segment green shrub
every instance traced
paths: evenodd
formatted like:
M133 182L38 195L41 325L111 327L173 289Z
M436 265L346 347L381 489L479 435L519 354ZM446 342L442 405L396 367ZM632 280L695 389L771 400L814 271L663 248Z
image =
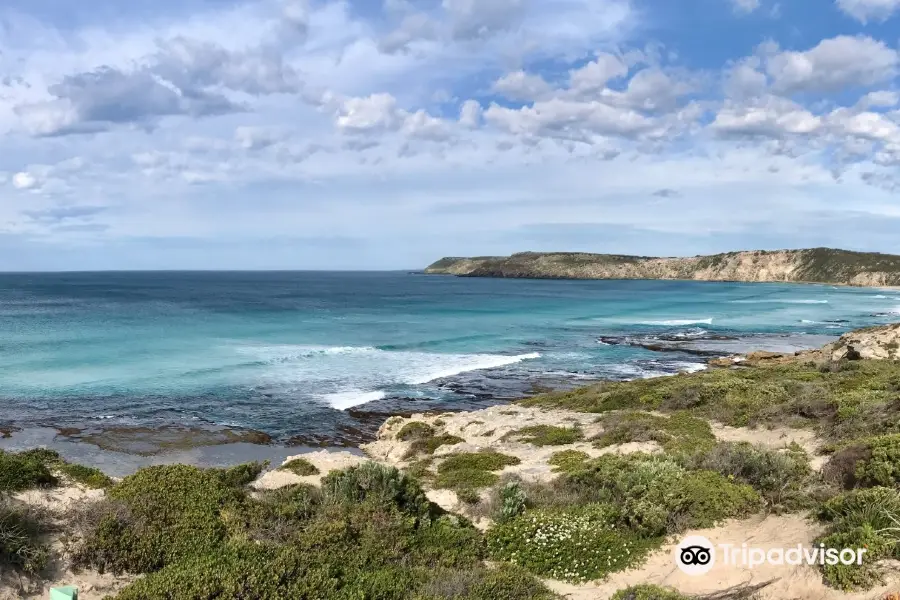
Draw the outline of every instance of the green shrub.
M475 453L464 453L450 455L439 464L433 484L437 489L452 489L458 493L470 490L476 490L491 486L498 481L500 477L493 471L498 471L507 466L516 465L520 463L518 458L491 451L484 451Z
M45 487L55 485L57 481L48 468L36 454L30 453L13 454L0 450L0 492L16 492L38 487Z
M497 525L488 531L487 538L489 552L493 558L507 561L525 568L536 575L574 582L582 582L601 578L612 572L624 569L639 562L651 547L658 545L658 539L651 542L617 529L618 509L609 505L597 504L562 511L542 510L530 511L505 523Z
M692 417L686 413L680 412L668 417L633 411L622 413L615 413L602 416L598 421L604 425L604 431L593 440L598 448L617 444L653 441L658 443L667 451L673 453L679 452L693 454L707 449L715 445L715 437L707 420Z
M464 442L465 440L456 436L445 434L437 436L432 436L415 439L404 456L404 461L422 454L431 455L440 447L446 445L455 445Z
M559 597L549 591L528 573L515 565L501 564L494 568L477 567L470 570L437 572L423 588L420 600L558 600Z
M404 425L397 434L396 438L401 441L410 441L432 437L435 435L435 429L430 425L426 423L418 421L413 421Z
M64 460L56 451L45 448L36 448L15 454L0 452L0 491L17 491L37 487L44 487L59 484L53 472L61 473L74 482L95 489L105 489L113 485L113 480L96 468L70 463Z
M723 442L691 461L693 467L714 471L729 478L751 485L754 489L758 490L770 506L788 508L809 508L803 495L804 487L808 484L812 473L806 453L799 447L793 446L781 451L777 451L743 442L736 443Z
M604 493L607 500L622 507L622 524L645 537L654 537L682 531L687 528L707 527L726 518L745 516L760 506L760 497L750 486L733 482L720 474L709 471L688 471L671 457L641 454L622 455L608 454L588 462L584 469L562 476L558 485L578 490L589 489L595 494Z
M224 486L231 487L242 487L249 484L258 478L259 476L269 465L269 461L257 462L244 463L225 469L216 470Z
M19 572L28 575L37 575L45 568L49 555L49 549L40 539L49 530L49 524L45 515L35 509L4 498L0 496L0 573L8 571Z
M617 591L610 600L692 600L691 597L683 595L675 590L654 585L646 584L642 584Z
M73 481L91 489L107 489L114 485L114 481L108 476L98 469L77 464L63 463L56 465L56 469Z
M305 525L316 513L322 503L320 490L315 486L301 484L259 492L255 498L249 498L238 510L225 512L225 521L232 535L257 541L286 543L297 536Z
M857 466L856 478L861 486L900 486L900 434L873 437L864 444L872 455L866 460L862 460Z
M527 496L519 482L515 481L509 481L499 489L499 510L495 519L499 523L507 522L525 512Z
M582 451L570 450L558 451L549 457L548 464L555 467L554 471L571 472L583 468L586 461L590 458L588 454Z
M778 365L761 365L746 369L714 369L691 374L624 382L606 382L569 391L538 395L521 401L522 405L566 408L582 412L599 413L621 410L641 411L654 410L669 412L686 411L695 417L705 418L736 426L767 424L798 427L817 426L825 436L838 440L854 439L864 435L900 433L900 423L896 418L896 384L900 369L900 361L872 361L855 361L852 367L820 370L816 364L796 362Z
M241 472L198 468L182 465L167 465L144 468L124 479L107 492L110 502L103 505L108 514L96 515L97 525L76 553L76 562L85 566L91 566L101 571L144 573L154 571L180 560L207 553L221 544L226 536L226 528L222 518L222 511L243 501L245 495L238 485L229 485L245 479L234 475Z
M530 444L541 447L546 446L553 446L573 444L583 439L583 433L579 427L568 428L548 425L537 425L527 427L511 432L504 437L507 438L520 438L521 442Z
M824 503L819 512L818 517L829 525L824 536L818 541L828 548L868 548L862 565L826 565L822 567L824 577L829 584L842 589L867 588L882 581L881 573L875 562L887 558L900 559L900 490L881 487L875 487L847 492Z
M324 501L331 504L348 505L366 502L382 506L394 506L403 512L420 520L429 521L435 516L435 509L417 482L411 477L395 468L372 462L367 462L360 465L329 473L322 481L322 490Z
M293 473L299 476L303 477L319 475L320 471L317 467L307 460L302 458L296 458L282 465L278 470L285 470Z

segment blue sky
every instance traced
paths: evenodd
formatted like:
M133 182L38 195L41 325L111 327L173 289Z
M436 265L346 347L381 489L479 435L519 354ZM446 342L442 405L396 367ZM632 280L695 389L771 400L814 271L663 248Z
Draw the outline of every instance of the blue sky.
M501 254L525 250L566 250L686 256L736 249L826 246L900 253L900 51L900 0L253 0L97 0L85 4L58 0L6 0L0 11L0 270L143 269L416 269L443 255Z

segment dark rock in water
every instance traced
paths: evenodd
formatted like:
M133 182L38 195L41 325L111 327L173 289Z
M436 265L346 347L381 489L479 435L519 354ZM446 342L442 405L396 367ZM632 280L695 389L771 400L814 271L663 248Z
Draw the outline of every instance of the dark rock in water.
M729 341L739 339L728 336L712 335L704 338L695 338L688 340L671 336L649 336L641 337L619 336L604 336L598 339L602 343L608 345L620 345L643 348L655 352L675 352L704 357L720 357L728 354L720 350L705 349L699 346L702 341Z
M836 324L846 324L850 323L850 321L845 319L837 319L835 320L828 320L824 321L825 323Z
M241 443L267 445L272 443L272 437L263 432L250 430L212 429L193 427L163 426L158 428L144 427L119 427L101 428L85 431L70 428L65 435L61 429L60 434L71 440L91 444L105 450L145 456L151 456L170 451L185 450L202 447Z
M11 437L12 433L20 430L19 428L11 425L0 425L0 438L6 439Z

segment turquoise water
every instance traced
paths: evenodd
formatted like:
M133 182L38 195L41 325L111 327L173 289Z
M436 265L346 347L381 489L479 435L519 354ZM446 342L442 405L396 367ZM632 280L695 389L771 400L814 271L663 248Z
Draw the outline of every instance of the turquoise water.
M592 379L645 377L701 368L710 354L762 347L788 350L817 345L849 329L899 319L900 292L827 286L645 281L555 281L478 279L396 273L113 273L0 275L0 421L20 425L71 425L77 423L152 425L199 423L261 429L283 440L297 436L327 441L379 421L365 416L400 411L475 407L523 395L535 384L561 387ZM666 352L651 351L637 345L658 341L674 347Z

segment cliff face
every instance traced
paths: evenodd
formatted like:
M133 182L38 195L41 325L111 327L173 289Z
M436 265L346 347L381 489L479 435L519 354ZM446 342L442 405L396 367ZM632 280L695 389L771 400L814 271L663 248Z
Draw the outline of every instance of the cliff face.
M444 258L426 268L426 273L479 277L596 279L673 279L713 281L780 282L812 282L864 286L900 286L900 256L872 253L864 253L822 248L798 250L729 252L722 254L681 258L664 258L578 253L520 253L504 257Z

